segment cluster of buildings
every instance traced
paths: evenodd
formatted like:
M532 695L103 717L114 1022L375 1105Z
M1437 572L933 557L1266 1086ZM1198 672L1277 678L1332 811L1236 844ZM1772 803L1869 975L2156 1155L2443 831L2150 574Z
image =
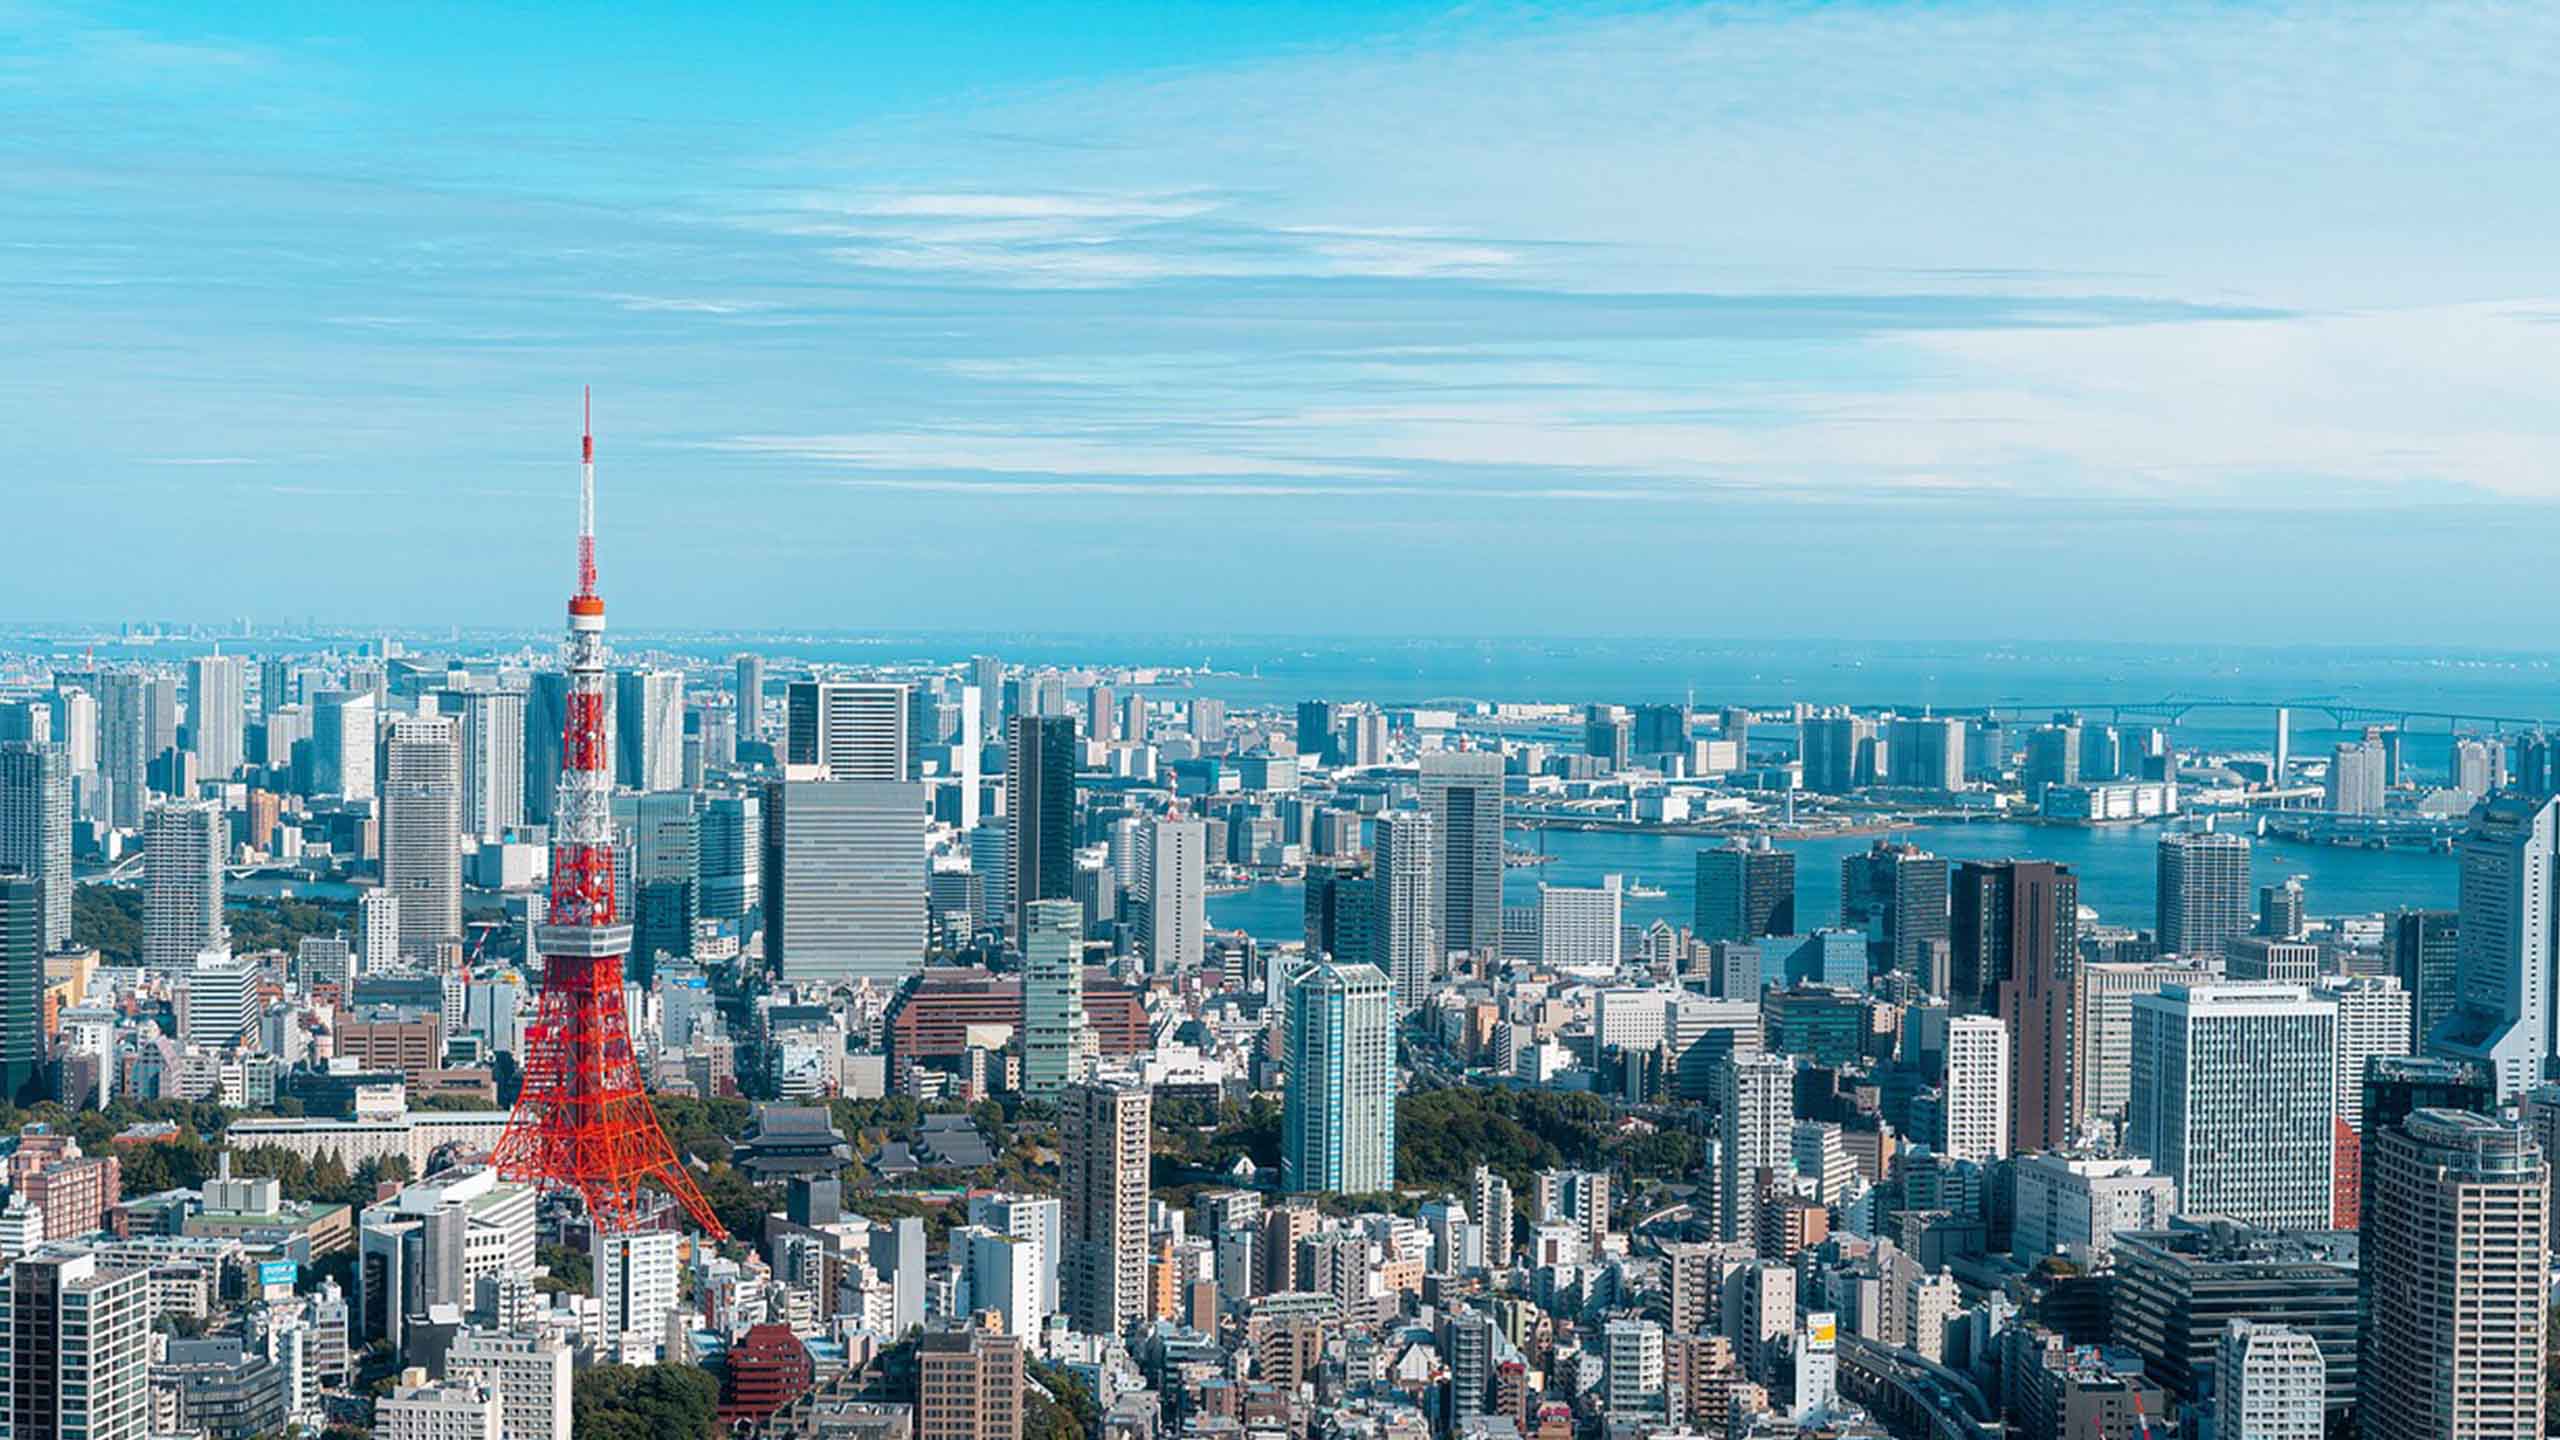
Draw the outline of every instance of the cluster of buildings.
M287 1199L279 1181L228 1167L199 1187L124 1194L119 1158L152 1135L85 1148L59 1125L32 1126L7 1155L0 1332L16 1435L202 1434L220 1440L368 1408L377 1433L564 1437L571 1378L585 1364L705 1366L734 1433L999 1440L1067 1401L1070 1378L1107 1435L1255 1440L1752 1440L1753 1436L2371 1436L2537 1433L2554 1220L2546 1155L2560 1141L2560 860L2547 757L2462 737L2448 787L2466 797L2454 909L2401 911L2378 924L2311 915L2298 882L2257 885L2248 834L2189 822L2159 836L2155 914L2138 927L2102 925L2067 864L1954 861L1881 838L1827 876L1765 830L1697 845L1690 924L1632 922L1642 879L1538 884L1533 858L1506 845L1506 818L1766 816L1798 791L1927 796L2016 791L2057 821L2157 818L2201 782L2159 732L2059 718L2005 729L1976 719L1688 707L1238 707L1132 670L962 666L716 666L676 654L616 673L606 694L631 1044L660 1095L757 1101L728 1159L764 1207L759 1221L711 1244L670 1227L614 1235L487 1166L539 984L530 927L540 919L568 690L539 657L199 656L179 675L146 665L48 668L0 702L0 1086L18 1104L209 1100L234 1155L281 1152L377 1177L358 1205ZM1419 1089L1564 1091L1601 1118L1560 1165L1400 1172L1400 1116ZM2278 754L2238 783L2284 793L2317 769L2330 812L2432 804L2390 770L2391 734L2340 747L2324 766ZM1303 882L1303 926L1293 937L1209 923L1214 891L1273 875ZM335 907L282 951L238 945L229 904L289 888ZM112 960L74 933L72 887L81 878L139 893L140 943ZM832 1103L906 1097L923 1123L848 1134ZM1240 1140L1200 1166L1168 1127Z

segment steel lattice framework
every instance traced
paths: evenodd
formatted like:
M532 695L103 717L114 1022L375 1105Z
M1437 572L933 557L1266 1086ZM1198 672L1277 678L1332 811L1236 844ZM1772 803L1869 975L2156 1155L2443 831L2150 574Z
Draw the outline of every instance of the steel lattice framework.
M492 1159L503 1176L581 1195L594 1227L608 1235L645 1227L642 1192L653 1180L711 1237L726 1233L667 1139L642 1084L626 1013L622 968L633 931L619 916L615 888L610 774L605 729L605 609L596 587L592 421L583 428L578 592L568 602L567 670L569 678L561 776L553 828L547 920L534 934L544 966L537 1014L526 1030L522 1091Z

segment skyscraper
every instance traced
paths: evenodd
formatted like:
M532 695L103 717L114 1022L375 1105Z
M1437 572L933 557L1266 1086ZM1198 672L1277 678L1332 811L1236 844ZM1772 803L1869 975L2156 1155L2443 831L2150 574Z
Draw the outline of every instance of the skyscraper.
M0 742L0 873L15 871L34 882L40 911L38 935L41 952L50 953L69 944L71 933L72 881L71 838L71 778L64 748L56 743Z
M1374 965L1321 962L1294 977L1289 992L1286 1033L1289 1058L1283 1120L1282 1184L1288 1191L1367 1195L1393 1189L1395 1171L1396 1013L1391 983Z
M704 918L740 922L744 934L746 918L760 905L764 823L762 792L713 794L708 799L702 816L701 905Z
M2071 1143L2088 1117L2088 1088L2080 1071L2079 1000L2081 990L2076 877L2068 868L2044 862L2012 862L1986 866L1969 862L1958 870L1951 923L1951 989L1960 1014L1974 1011L1966 1002L1969 946L1972 977L2000 976L1990 998L2011 1039L2011 1144L2014 1151L2061 1148Z
M148 804L148 774L152 753L148 746L146 675L131 671L109 671L100 675L100 767L108 798L107 812L116 828L127 830L141 829Z
M225 781L237 773L243 760L244 742L246 670L240 657L215 655L191 659L188 664L188 707L191 747L197 758L200 778Z
M2404 908L2393 915L2388 950L2393 974L2411 998L2411 1054L2417 1052L2458 1001L2459 933L2458 911Z
M1792 1173L1794 1057L1771 1053L1732 1053L1719 1060L1713 1072L1712 1105L1717 1117L1719 1146L1715 1218L1718 1238L1729 1242L1755 1236L1760 1171L1782 1176Z
M1157 816L1142 821L1137 830L1137 882L1131 897L1135 910L1137 947L1150 975L1167 977L1197 968L1204 957L1206 858L1203 822L1193 818Z
M336 796L349 801L374 800L376 793L377 704L371 691L341 690L321 693L314 702L312 718L312 790L316 795ZM552 739L555 755L558 742L556 728Z
M743 652L735 658L734 695L737 713L737 731L740 742L762 742L767 734L763 716L764 678L765 665L762 656Z
M2501 1103L2510 1103L2545 1078L2554 1048L2555 929L2552 890L2560 841L2560 802L2511 793L2497 796L2476 807L2457 851L2459 908L2454 1007L2429 1035L2429 1052L2485 1064L2495 1077Z
M2162 835L2157 848L2156 920L2159 949L2165 955L2208 959L2222 954L2224 942L2250 929L2250 839L2233 831L2183 831Z
M1116 1336L1143 1320L1148 1312L1146 1296L1149 1177L1151 1149L1151 1093L1144 1085L1089 1081L1069 1086L1061 1104L1061 1195L1065 1228L1062 1276L1067 1312L1076 1331Z
M461 811L460 739L455 722L440 716L401 716L384 727L377 781L381 798L381 866L383 887L399 897L400 949L408 957L433 957L440 945L462 938L459 842Z
M1963 862L1956 865L1950 887L1950 961L1949 998L1957 1012L1996 1010L2000 988L2016 968L2022 955L2047 967L2077 952L2079 939L2077 879L2066 866L2035 861Z
M1964 782L1966 721L1957 717L1905 717L1892 720L1886 741L1888 776L1894 787L1936 791L1960 790Z
M2006 1157L2010 1151L2010 1038L2006 1027L1993 1016L1965 1015L1948 1018L1946 1064L1941 1107L1944 1118L1943 1153L1960 1160L1984 1161Z
M1084 1037L1086 1021L1082 1005L1082 906L1071 900L1052 899L1035 902L1027 908L1028 925L1022 943L1024 957L1022 1086L1026 1095L1045 1100L1054 1099L1077 1075L1077 1056Z
M1334 707L1331 702L1318 700L1299 701L1296 705L1294 739L1298 753L1312 761L1333 764L1337 747Z
M525 768L522 792L527 823L549 826L553 821L562 772L571 678L563 670L538 671L529 677L524 724ZM615 747L608 744L602 757L610 778ZM611 710L613 691L609 686L605 693L606 707Z
M42 888L37 881L0 871L0 1101L23 1106L48 1097L42 1093L46 1037L43 1017L44 967Z
M909 728L909 692L904 684L878 682L796 681L787 686L784 760L787 764L821 766L829 779L903 782L911 778L913 740Z
M769 784L763 797L764 853L762 886L767 958L779 976L794 982L897 982L922 967L926 928L925 794L921 785L892 781L790 779Z
M2381 739L2369 738L2359 742L2339 743L2334 749L2325 781L2326 808L2335 813L2353 815L2377 815L2383 813L2390 774L2389 758Z
M2337 1007L2337 1117L2351 1130L2362 1133L2364 1111L2364 1087L2369 1060L2410 1056L2410 1000L2396 980L2385 975L2324 978L2312 993Z
M223 869L226 829L220 807L212 802L169 802L150 808L144 825L145 927L143 957L147 968L175 972L191 967L198 952L221 945L223 934Z
M1794 852L1772 848L1764 838L1754 843L1735 842L1697 852L1693 936L1700 943L1748 941L1767 936L1797 933Z
M524 786L526 775L526 695L519 691L471 690L462 699L462 735L463 833L492 839L525 822Z
M1023 909L1033 900L1073 897L1076 751L1073 722L1069 717L1025 714L1013 717L1008 734L1006 786L1009 890L1013 911L1011 926L1017 938L1028 928Z
M1432 751L1421 757L1419 789L1423 809L1433 816L1443 904L1440 943L1446 951L1483 955L1499 954L1501 943L1503 860L1503 758L1493 751Z
M149 1384L150 1334L154 1311L147 1268L108 1265L92 1253L74 1246L49 1246L10 1262L0 1281L0 1408L12 1440L141 1440L152 1432Z
M2336 1010L2296 984L2174 984L2133 1000L2133 1050L2127 1145L2177 1181L2184 1212L2225 1216L2267 1229L2328 1229L2335 1206Z
M1368 903L1355 907L1355 920L1365 923L1368 947L1365 953L1376 969L1391 978L1398 1012L1409 1012L1426 1002L1445 953L1439 938L1443 916L1437 874L1438 844L1432 817L1419 811L1391 810L1380 813L1372 823L1372 873L1357 896ZM1356 960L1360 953L1340 953L1338 958Z
M2548 1255L2549 1169L2533 1140L2510 1122L2460 1111L2423 1108L2377 1133L2364 1159L2370 1197L2362 1216L2362 1264L2379 1298L2366 1317L2358 1411L2364 1434L2374 1440L2439 1440L2446 1436L2537 1436L2543 1433L2546 1367L2544 1290Z
M1874 720L1843 714L1810 717L1800 722L1801 752L1804 788L1820 793L1836 795L1880 782L1877 762L1878 740Z
M618 783L647 792L683 789L683 677L681 672L665 670L624 670L615 675L614 737L617 757L615 773Z
M1841 863L1840 925L1867 934L1872 970L1897 972L1917 978L1934 993L1944 990L1946 976L1934 974L1949 938L1949 862L1912 844L1879 839L1868 851L1844 857Z

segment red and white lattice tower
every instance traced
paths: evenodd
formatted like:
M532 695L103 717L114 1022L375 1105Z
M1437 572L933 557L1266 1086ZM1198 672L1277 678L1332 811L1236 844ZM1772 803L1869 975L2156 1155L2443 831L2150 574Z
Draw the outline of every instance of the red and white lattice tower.
M646 1227L656 1206L643 1206L642 1192L652 1181L670 1195L705 1233L726 1234L665 1135L641 1082L626 1013L622 967L633 934L617 909L605 700L605 608L595 586L593 429L588 423L583 438L577 593L568 601L567 698L560 781L553 821L547 921L534 930L544 969L536 1018L526 1028L522 1091L492 1158L501 1175L549 1190L574 1190L582 1197L593 1225L605 1234Z

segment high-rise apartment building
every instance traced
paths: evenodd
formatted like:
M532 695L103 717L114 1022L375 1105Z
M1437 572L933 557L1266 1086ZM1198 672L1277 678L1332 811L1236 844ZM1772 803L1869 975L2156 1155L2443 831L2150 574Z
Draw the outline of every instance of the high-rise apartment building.
M741 743L765 741L768 732L764 719L765 664L761 656L743 652L735 659L733 689L737 718L737 734Z
M770 784L763 795L764 851L761 887L768 963L790 981L893 984L922 967L926 930L925 788L897 781L788 779Z
M144 819L145 920L143 958L150 969L173 972L189 969L200 952L220 946L223 935L223 863L227 828L219 805L213 802L171 802L152 807Z
M1844 857L1841 863L1840 927L1860 931L1868 937L1871 970L1876 973L1894 972L1914 977L1933 993L1942 993L1948 980L1941 972L1949 941L1949 862L1905 841L1878 840L1869 850Z
M460 735L454 721L441 716L401 716L384 726L377 778L382 814L380 842L382 887L400 898L400 951L408 957L432 957L442 944L462 938L460 853L461 783Z
M1066 1309L1075 1329L1088 1334L1118 1335L1147 1318L1148 1212L1151 1147L1151 1093L1145 1086L1115 1082L1085 1082L1069 1086L1060 1105L1062 1210L1065 1227L1062 1279Z
M1355 898L1352 906L1335 908L1336 930L1364 930L1368 941L1366 951L1337 950L1338 958L1356 961L1362 954L1392 982L1399 1012L1408 1012L1426 1003L1446 952L1439 938L1444 915L1437 875L1438 848L1433 817L1418 811L1388 810L1372 821L1372 861L1370 877L1340 883Z
M669 791L683 788L683 677L681 672L665 670L624 670L615 675L612 729L616 753L615 778L619 784L642 791Z
M150 1337L154 1307L147 1268L111 1265L76 1245L52 1245L15 1259L0 1276L0 1412L11 1440L142 1440L153 1432L149 1387Z
M879 682L796 681L787 686L783 759L788 765L819 765L830 779L904 782L912 777L912 739L909 726L909 690L905 684Z
M2250 930L2250 839L2243 834L2223 831L2185 831L2166 834L2159 841L2157 854L2156 933L2161 954L2207 959L2222 954L2225 942Z
M1006 747L1007 867L1012 913L1008 921L1017 938L1028 927L1023 909L1033 900L1073 897L1076 750L1073 721L1069 717L1026 714L1012 718Z
M662 1333L666 1315L680 1304L678 1253L683 1237L672 1231L651 1231L596 1236L592 1246L591 1271L603 1334L615 1337L640 1336L644 1347L653 1346Z
M100 768L108 802L105 810L115 827L129 831L142 828L149 799L148 773L155 752L150 747L148 718L150 677L136 671L110 671L99 674L100 740Z
M33 882L41 912L38 923L39 945L47 954L65 947L71 940L72 874L71 835L72 803L71 776L66 751L59 743L0 742L0 873L16 872Z
M1761 1171L1782 1177L1792 1172L1794 1057L1785 1054L1733 1052L1718 1063L1714 1072L1712 1104L1717 1116L1719 1147L1715 1218L1718 1238L1729 1242L1754 1238Z
M2011 1099L2010 1038L2007 1028L1994 1016L1966 1015L1950 1017L1947 1023L1946 1065L1941 1104L1944 1121L1942 1152L1958 1160L1985 1161L2006 1157L2010 1148L2009 1104Z
M1493 751L1432 751L1421 757L1419 788L1422 809L1433 817L1443 905L1439 941L1446 951L1489 956L1500 952L1502 932L1503 832L1503 759Z
M1152 976L1172 976L1196 969L1203 960L1205 939L1206 852L1203 822L1193 817L1153 816L1141 821L1137 828L1136 881L1131 894L1138 952Z
M459 1382L476 1384L495 1392L501 1407L501 1434L508 1440L570 1440L572 1429L572 1355L569 1347L554 1337L469 1328L456 1336L445 1358L448 1376Z
M2377 1132L2363 1159L2368 1185L2361 1260L2377 1300L2367 1317L2358 1411L2364 1434L2374 1440L2439 1440L2446 1436L2540 1436L2545 1420L2549 1167L2534 1141L2512 1122L2454 1110L2422 1109Z
M2496 796L2476 807L2457 849L2459 904L2455 1004L2426 1039L2429 1053L2479 1062L2493 1073L2501 1103L2510 1103L2545 1078L2554 1047L2555 928L2553 906L2560 802L2513 793Z
M1958 868L1951 912L1951 999L1958 1013L1978 1013L1980 985L2011 1037L2011 1146L2014 1151L2060 1148L2070 1144L2088 1117L2078 1024L2081 986L2076 876L2068 868L2046 862L2010 861L1991 864L1968 862Z
M2186 1213L2220 1215L2270 1229L2328 1229L2335 1211L2337 1010L2301 986L2277 984L2172 985L2133 1000L2133 1051L2127 1144L2176 1181Z
M1028 922L1021 946L1024 956L1022 1089L1027 1096L1052 1100L1078 1076L1078 1057L1086 1031L1082 999L1082 908L1075 900L1038 900L1026 909Z
M1795 854L1774 848L1764 839L1748 844L1741 841L1699 851L1695 859L1696 889L1693 912L1693 938L1700 943L1746 942L1766 936L1798 934L1795 901Z
M189 732L201 779L228 780L238 772L244 757L246 667L241 657L215 655L190 659L187 670Z
M1806 789L1825 794L1838 794L1880 783L1881 777L1878 761L1880 746L1875 721L1864 717L1844 714L1806 718L1800 725L1803 783Z
M1289 986L1285 1036L1289 1058L1283 1120L1282 1184L1288 1191L1370 1195L1393 1189L1395 1173L1396 1005L1391 981L1373 965L1324 962L1307 967Z
M2369 738L2362 741L2340 743L2334 748L2324 783L2326 808L2335 813L2347 815L2378 815L2384 812L2391 768L2385 746L2379 739Z
M1960 790L1964 783L1966 722L1958 717L1904 718L1892 720L1886 738L1887 764L1890 783L1896 787L1941 792Z

